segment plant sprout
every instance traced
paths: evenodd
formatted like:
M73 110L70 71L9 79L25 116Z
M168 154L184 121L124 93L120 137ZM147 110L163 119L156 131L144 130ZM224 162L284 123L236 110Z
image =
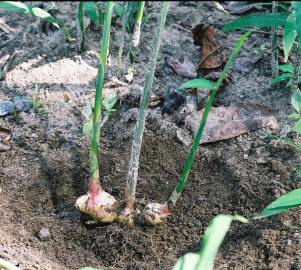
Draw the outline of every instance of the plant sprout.
M271 60L272 75L273 77L278 76L278 56L277 39L277 26L273 26L271 30L272 30L272 43L271 41L272 49L272 62ZM272 12L273 14L277 13L278 6L278 2L277 1L273 1L272 4Z
M244 43L250 33L248 32L240 37L227 62L217 82L214 84L210 81L203 79L197 79L191 80L195 83L198 82L198 88L206 88L211 90L210 97L203 112L200 124L198 130L191 148L185 163L184 168L180 176L175 188L167 202L161 203L154 202L147 205L144 210L144 216L147 221L152 224L158 224L163 222L172 212L173 207L174 207L186 184L191 167L201 139L206 122L216 94L224 79L228 73L236 57ZM191 88L191 81L183 85L182 88Z
M247 224L248 220L241 216L236 216L222 215L220 214L214 218L211 224L207 228L204 235L201 248L199 253L188 253L181 257L180 258L172 270L213 270L214 262L218 250L222 243L225 236L231 225L232 221L239 221Z
M153 81L155 68L157 61L158 53L160 45L161 38L165 23L168 10L169 4L168 2L162 2L161 7L160 16L153 41L151 55L149 63L147 69L145 82L144 87L143 95L141 99L139 112L138 119L136 123L135 131L132 146L131 155L127 177L126 192L126 200L125 207L123 215L125 219L132 223L132 215L135 199L135 195L137 182L138 172L140 153L144 129L145 127L145 122L148 103L151 92Z
M139 1L137 13L135 19L135 24L132 39L132 44L134 48L137 48L139 44L140 40L141 28L141 22L142 20L145 3L145 1Z
M99 174L98 154L99 146L100 126L100 122L102 95L103 86L107 60L112 14L114 2L110 1L105 4L106 6L105 17L100 56L101 59L98 70L95 101L94 106L93 124L92 133L89 162L90 172L89 190L87 195L83 195L76 200L76 206L80 211L89 215L94 219L106 223L113 222L117 215L114 210L116 202L115 198L111 195L103 190L100 183Z
M80 52L83 52L85 48L85 41L84 24L83 17L84 13L83 6L83 2L79 2L78 4L77 11L77 16L79 31L78 30L79 36L78 38L79 42L79 46Z

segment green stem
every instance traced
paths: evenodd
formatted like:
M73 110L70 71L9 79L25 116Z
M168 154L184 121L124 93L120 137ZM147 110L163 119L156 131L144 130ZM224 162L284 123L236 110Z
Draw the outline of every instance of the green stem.
M8 270L19 270L21 269L15 266L11 263L4 260L0 258L0 268L2 268Z
M122 18L122 31L121 42L118 53L118 60L117 77L121 76L120 75L120 71L121 67L122 58L124 43L126 28L127 23L130 9L129 10L129 5L127 0L124 4Z
M228 60L223 70L223 71L215 85L214 89L211 92L209 100L207 103L203 113L199 127L192 146L184 165L184 168L180 176L176 186L169 199L167 203L170 208L174 207L186 184L190 170L191 170L192 164L200 142L206 122L215 97L218 90L229 71L231 66L233 63L240 49L249 35L251 33L247 32L239 39Z
M106 68L107 56L109 44L111 22L114 2L110 1L106 3L106 10L105 17L103 34L101 44L101 48L100 57L101 61L99 65L98 70L96 89L95 101L94 108L93 123L91 143L90 154L90 163L89 161L90 170L91 182L95 182L99 183L99 171L98 156L99 146L100 126L101 104L103 86L104 80L104 76Z
M292 85L291 90L294 91L297 89L299 89L298 85L299 83L299 73L301 58L301 50L299 46L296 46L295 51L294 67L294 71L292 81Z
M158 53L160 45L162 33L163 32L167 14L169 5L169 2L162 2L161 6L160 17L154 36L151 55L150 60L147 67L146 76L143 95L141 99L138 119L136 124L134 137L132 145L130 163L128 172L127 176L126 199L127 203L132 206L134 202L135 198L135 194L137 182L139 162L140 153L143 135L145 124L146 115L148 104L149 99L151 92L153 81L155 68L157 61Z
M272 55L271 62L272 76L274 77L278 76L279 73L278 68L278 56L277 39L277 27L272 27ZM278 5L278 1L273 1L272 4L272 13L277 13Z
M132 44L134 48L137 48L139 44L140 39L141 27L141 22L142 20L145 3L145 1L139 1L137 13L135 19L135 23L132 40Z
M79 2L78 5L77 12L77 16L79 31L78 30L79 36L79 46L80 52L83 52L85 48L85 42L84 27L83 14L84 16L83 3L84 2Z

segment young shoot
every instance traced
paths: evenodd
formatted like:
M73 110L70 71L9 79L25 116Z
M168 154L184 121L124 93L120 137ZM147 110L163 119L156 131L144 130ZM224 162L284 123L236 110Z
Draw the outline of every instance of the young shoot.
M273 77L278 76L278 57L277 38L277 26L275 26L271 28L272 34L271 42L272 48L272 54L271 63L272 75ZM277 1L273 1L272 4L272 12L273 14L277 13L278 6L278 2Z
M116 200L113 196L103 190L100 183L99 174L98 152L99 148L100 124L102 93L108 52L111 23L114 2L110 1L106 3L105 18L101 46L100 56L101 60L99 65L98 70L94 108L91 142L89 162L90 172L90 177L88 194L80 197L76 200L76 206L80 211L89 215L95 220L105 223L113 222L116 217L115 209Z
M132 145L130 162L127 176L125 206L123 217L126 220L130 223L132 222L132 217L134 204L138 173L140 153L143 135L145 124L146 115L149 99L151 92L153 81L155 68L157 61L158 53L160 46L161 38L165 23L168 10L169 4L168 2L162 2L161 6L160 17L156 28L152 46L152 50L149 63L148 64L145 81L143 95L141 99L138 118L135 129L134 137Z
M228 73L234 61L245 41L250 33L248 32L240 37L227 62L217 82L214 84L210 81L203 79L196 79L186 82L181 88L191 88L191 85L194 85L194 88L206 88L211 90L210 96L203 113L198 130L191 148L185 163L184 168L180 176L175 188L167 202L163 203L154 202L147 205L144 210L144 216L147 221L153 225L162 223L172 212L173 207L174 207L186 184L196 152L197 152L206 122L216 94L224 79Z
M135 24L133 33L132 38L132 40L129 52L129 56L130 66L128 70L128 76L127 74L128 80L130 80L131 81L133 76L134 70L133 64L134 60L134 58L137 54L137 50L139 45L141 32L141 28L143 13L144 11L145 1L140 1L138 5L138 8L137 13L135 19Z
M121 41L118 53L118 60L117 77L121 76L120 75L120 72L122 59L124 43L126 29L128 20L129 20L130 10L128 1L125 1L122 11L122 24L121 37Z
M79 2L77 8L77 18L79 31L78 32L79 36L78 41L79 39L79 48L80 52L83 52L85 48L85 40L84 25L83 14L84 16L83 2Z

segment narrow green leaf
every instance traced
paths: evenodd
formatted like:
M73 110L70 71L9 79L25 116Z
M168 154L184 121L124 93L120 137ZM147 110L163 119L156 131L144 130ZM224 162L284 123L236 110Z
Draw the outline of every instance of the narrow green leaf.
M296 113L293 113L287 116L292 119L297 120L301 118L301 115Z
M241 17L229 23L224 25L223 30L232 30L237 29L252 28L256 27L258 28L267 27L284 26L286 23L288 15L288 13L284 12L286 13L273 13L267 14L259 13L255 13Z
M296 189L282 196L273 202L269 205L260 213L258 218L263 218L268 217L272 215L278 214L291 209L297 207L301 205L301 189Z
M208 227L205 232L205 233L201 249L199 254L188 253L179 259L173 270L212 270L214 265L214 260L219 249L227 232L228 231L233 220L237 220L245 223L249 221L241 216L218 215L218 216L214 218L212 222Z
M293 73L294 69L293 65L289 64L284 64L286 65L279 65L279 67L278 67L280 71L286 72Z
M151 13L147 15L142 18L141 26L141 30L142 30L147 22L151 17L155 15L155 13Z
M209 89L213 89L215 85L216 84L210 81L211 80L203 79L193 79L184 83L180 88L196 88Z
M295 14L293 13L288 16L287 21L284 28L283 40L283 44L285 59L284 61L287 62L289 55L290 52L292 48L296 37L296 33L295 28L296 28L295 21Z
M295 90L291 98L291 103L295 110L299 113L301 112L301 94L299 90Z
M25 13L30 13L28 8L24 3L12 1L1 1L0 4L0 9L4 9L12 12Z
M92 134L93 125L93 121L92 120L88 120L90 121L85 122L83 126L83 129L82 130L84 135Z
M30 12L31 14L47 21L59 29L61 28L57 19L54 18L51 14L44 10L40 8L36 7L31 8L29 7Z
M112 111L113 107L114 107L118 100L118 96L116 95L115 95L111 97L105 97L102 102L102 104L106 110L107 111L109 112Z
M285 138L286 139L282 139L281 141L286 144L290 146L296 150L297 152L301 153L301 146L293 142L292 140Z
M279 75L274 78L273 79L271 83L274 84L276 84L280 82L288 79L293 77L293 74L289 73L286 73Z
M296 122L295 127L295 131L300 134L301 134L301 120L300 120Z
M301 3L298 1L294 1L295 9L295 21L297 34L298 40L298 45L300 49L301 46Z
M91 20L92 21L96 24L98 24L97 8L96 3L97 2L93 2L87 1L88 2L83 2L83 8L85 12L86 12L88 16Z

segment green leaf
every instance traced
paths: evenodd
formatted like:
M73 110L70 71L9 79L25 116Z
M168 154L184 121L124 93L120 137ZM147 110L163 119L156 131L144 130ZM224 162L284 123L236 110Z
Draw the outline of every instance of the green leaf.
M141 30L142 30L147 22L151 17L155 15L155 13L151 13L147 15L142 18L141 25Z
M215 85L214 83L209 80L203 79L193 79L184 83L180 88L198 88L209 89L213 89Z
M4 9L12 12L25 13L30 13L30 12L27 6L24 4L20 2L10 1L1 1L0 4L0 9Z
M285 138L286 139L282 139L282 142L290 146L295 150L300 153L301 153L301 146L293 142L292 140Z
M241 216L218 215L218 216L214 218L212 222L208 227L205 232L205 233L201 249L199 254L189 253L180 258L173 269L174 270L212 270L213 268L215 258L219 248L220 247L227 232L228 231L233 220L237 220L245 223L249 221Z
M92 120L88 120L90 121L85 122L83 126L83 129L82 130L84 135L92 134L93 125L93 121Z
M92 107L90 103L88 103L84 108L82 111L83 117L84 115L86 119L89 119L92 114Z
M295 131L300 134L301 134L301 120L300 120L296 122L295 127Z
M115 3L114 7L113 8L114 13L121 19L122 19L123 13L123 6L122 6L119 4Z
M286 23L288 15L289 14L285 12L283 13L273 13L267 14L259 13L255 13L241 17L229 23L224 25L223 30L230 30L248 28L252 28L256 27L258 28L267 27L284 26Z
M274 78L273 79L271 83L274 84L276 84L280 82L288 79L293 77L293 74L289 73L286 73L279 75Z
M296 189L282 196L273 202L269 205L260 213L258 218L263 218L268 217L272 215L278 214L291 209L297 207L301 205L301 189Z
M87 1L89 2L83 2L83 8L85 12L86 12L88 16L91 20L92 21L96 24L98 24L97 8L96 3L97 2L93 2Z
M292 48L296 37L296 33L295 28L296 30L295 19L295 14L293 13L288 16L287 21L284 28L283 39L283 47L284 51L285 59L284 61L287 62L289 55L290 52Z
M116 95L113 96L108 98L106 97L102 100L102 104L106 110L106 111L111 112L113 107L114 107L118 100L118 96Z
M29 8L31 14L47 21L59 29L61 28L57 19L54 18L51 14L44 10L40 8L36 7L32 8Z
M301 118L301 115L296 113L293 113L287 116L292 119L297 120Z
M293 73L294 69L293 65L289 64L284 64L286 65L279 65L279 67L278 67L280 71L286 72Z
M299 90L295 90L291 98L291 103L295 110L299 113L301 112L301 94Z
M301 3L298 1L294 1L295 9L295 21L297 34L298 40L298 44L300 50L301 44Z

